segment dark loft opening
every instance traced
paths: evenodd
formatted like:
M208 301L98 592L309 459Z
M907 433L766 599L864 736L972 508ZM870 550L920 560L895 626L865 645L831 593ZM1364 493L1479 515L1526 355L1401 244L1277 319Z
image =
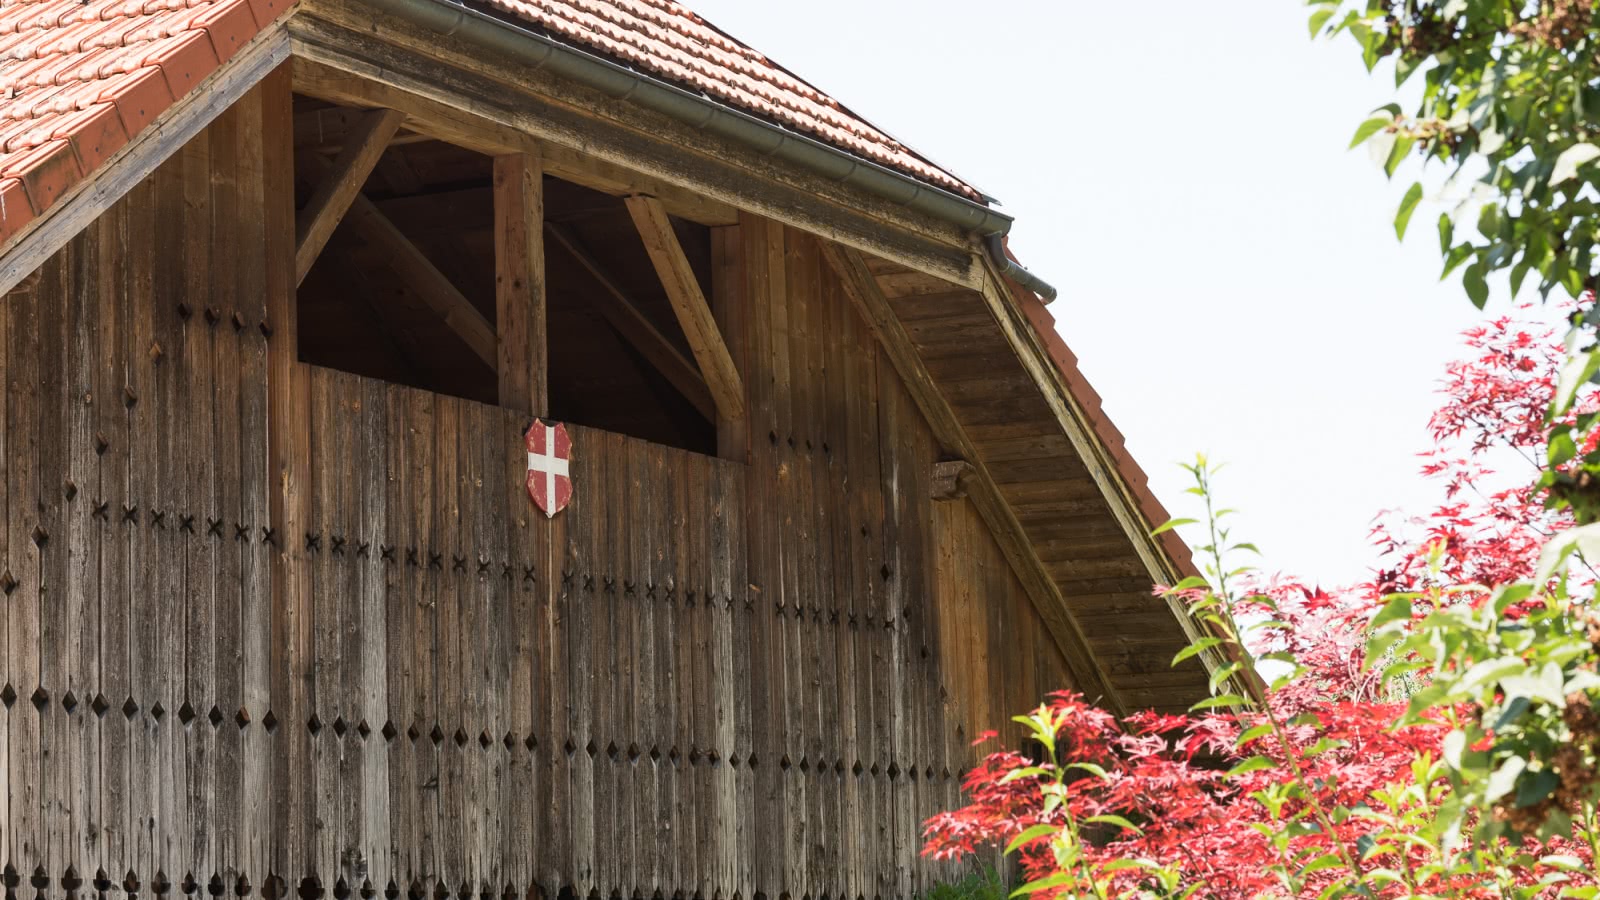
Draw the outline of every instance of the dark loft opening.
M389 139L355 199L307 270L298 292L300 358L304 362L490 404L499 400L493 337L496 325L493 159L401 128ZM715 424L687 342L623 199L547 176L543 181L550 416L563 420L708 454L716 452ZM296 205L303 222L347 142L357 140L373 114L296 96ZM710 294L710 233L706 227L674 218L672 226L703 292Z

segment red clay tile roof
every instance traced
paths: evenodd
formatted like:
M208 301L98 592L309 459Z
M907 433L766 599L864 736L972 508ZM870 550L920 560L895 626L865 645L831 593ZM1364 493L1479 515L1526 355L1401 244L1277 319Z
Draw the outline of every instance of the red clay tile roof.
M10 237L100 164L288 8L294 0L17 0L0 6L0 241ZM667 0L488 0L491 6L543 28L552 35L947 190L981 201L982 194L857 116L830 97L710 25L690 11Z
M983 194L954 175L932 163L855 114L833 98L771 62L766 57L714 27L693 12L670 0L486 0L488 5L541 26L552 35L583 46L705 95L970 199L981 200Z
M288 8L288 0L23 0L0 5L0 241L8 238L47 209L74 184L97 171L108 158Z

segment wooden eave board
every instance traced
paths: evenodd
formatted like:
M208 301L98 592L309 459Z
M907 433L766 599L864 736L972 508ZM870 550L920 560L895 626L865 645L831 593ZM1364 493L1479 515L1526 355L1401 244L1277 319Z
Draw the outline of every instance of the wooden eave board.
M1132 537L1111 509L1118 499L1107 494L1060 423L1044 389L1022 363L1021 349L1004 333L981 293L933 283L926 275L883 260L871 260L872 274L976 453L1025 532L1033 552L1062 595L1097 661L1128 710L1148 707L1177 712L1207 695L1207 672L1197 660L1172 669L1170 661L1189 641L1188 631L1168 602L1152 593L1152 583L1171 577L1147 564L1150 555L1163 553L1144 533ZM1127 473L1112 471L1101 475L1119 481Z

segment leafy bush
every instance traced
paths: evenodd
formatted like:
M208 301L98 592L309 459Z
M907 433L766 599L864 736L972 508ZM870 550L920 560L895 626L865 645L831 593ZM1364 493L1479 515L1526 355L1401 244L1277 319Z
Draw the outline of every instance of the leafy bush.
M966 779L970 805L929 820L926 853L948 859L997 843L1018 854L1030 882L1018 891L1066 897L1471 897L1598 896L1600 716L1593 710L1600 619L1588 611L1594 580L1582 553L1600 549L1598 526L1575 527L1571 510L1547 508L1545 491L1513 479L1497 486L1493 455L1548 459L1545 413L1555 396L1563 353L1553 334L1512 316L1468 332L1469 357L1449 370L1424 473L1442 483L1444 501L1427 517L1387 520L1375 531L1384 562L1369 583L1332 593L1289 579L1265 579L1233 558L1255 548L1231 539L1227 512L1212 507L1212 468L1202 459L1190 468L1205 509L1207 577L1172 586L1211 633L1178 657L1220 647L1234 660L1214 674L1214 696L1187 716L1133 715L1120 722L1071 693L1056 694L1022 721L1046 752L1042 765L1014 752L991 753Z

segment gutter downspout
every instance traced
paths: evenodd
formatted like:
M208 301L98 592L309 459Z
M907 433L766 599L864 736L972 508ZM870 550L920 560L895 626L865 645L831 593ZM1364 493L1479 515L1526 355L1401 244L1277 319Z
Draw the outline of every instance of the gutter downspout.
M1011 228L1014 219L989 207L739 111L715 101L452 0L366 0L376 8L441 36L455 36L526 61L532 70L547 69L619 100L632 102L675 119L694 129L710 132L840 184L864 191L908 210L978 234L998 271L1048 302L1056 298L1056 289L1009 258L999 241Z

